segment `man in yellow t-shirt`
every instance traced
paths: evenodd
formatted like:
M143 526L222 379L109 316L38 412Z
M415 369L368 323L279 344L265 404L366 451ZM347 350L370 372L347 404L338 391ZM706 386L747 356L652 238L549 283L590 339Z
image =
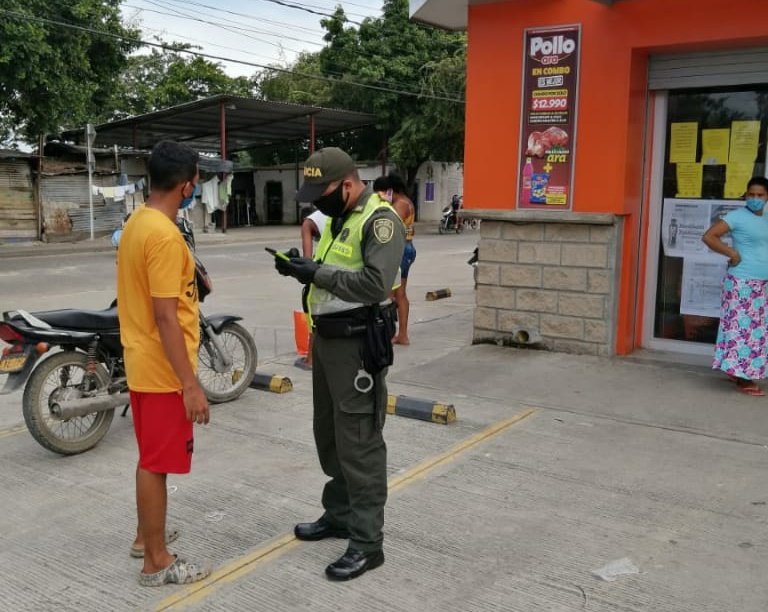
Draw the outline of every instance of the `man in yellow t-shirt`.
M207 399L196 377L199 337L198 304L193 257L175 224L177 210L193 193L198 180L198 154L187 146L163 140L154 147L149 162L149 172L152 188L146 206L133 213L123 231L118 250L117 294L122 343L134 425L139 451L136 479L138 522L137 536L130 552L133 557L143 557L144 563L138 582L143 586L190 583L205 578L211 571L168 552L166 544L177 537L177 531L166 532L167 473L189 473L193 448L193 423L209 423L209 411Z

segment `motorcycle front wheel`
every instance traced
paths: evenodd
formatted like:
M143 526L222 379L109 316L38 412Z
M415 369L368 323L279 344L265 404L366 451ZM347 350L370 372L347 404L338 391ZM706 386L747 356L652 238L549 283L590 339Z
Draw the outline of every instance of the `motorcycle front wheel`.
M212 341L202 333L198 356L198 379L210 403L221 403L231 401L240 397L249 386L254 376L257 364L257 349L254 341L249 332L240 325L234 322L230 322L223 325L219 334L220 341L233 363L223 371L218 371L215 365L216 347Z
M444 222L440 221L438 227L439 234L443 234L445 230L445 226Z
M58 417L50 408L60 400L75 400L88 393L107 386L111 380L103 365L98 363L93 377L87 376L88 359L85 354L73 351L63 351L43 360L32 373L25 387L22 404L24 417L28 430L37 442L51 451L64 455L71 455L81 453L95 446L107 433L114 415L113 409L65 419Z

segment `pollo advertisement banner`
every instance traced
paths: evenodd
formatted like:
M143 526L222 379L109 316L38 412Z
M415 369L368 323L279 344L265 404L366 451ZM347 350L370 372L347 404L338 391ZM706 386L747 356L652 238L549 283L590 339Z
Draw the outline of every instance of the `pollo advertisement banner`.
M578 93L578 73L580 49L580 25L525 30L523 89L519 175L518 209L570 210L572 206L572 187L574 140L576 125Z

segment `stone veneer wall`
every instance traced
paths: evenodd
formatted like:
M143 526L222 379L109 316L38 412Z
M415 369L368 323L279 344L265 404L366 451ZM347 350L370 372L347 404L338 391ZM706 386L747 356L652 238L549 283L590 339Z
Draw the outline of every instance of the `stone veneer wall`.
M470 216L482 218L473 343L493 341L514 343L515 333L524 329L537 345L551 350L578 354L615 355L616 308L621 250L622 218L613 215L528 211L466 211Z

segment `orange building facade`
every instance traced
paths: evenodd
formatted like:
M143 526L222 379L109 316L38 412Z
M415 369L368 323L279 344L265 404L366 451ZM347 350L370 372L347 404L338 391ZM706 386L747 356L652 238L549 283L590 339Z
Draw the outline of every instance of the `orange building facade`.
M475 2L464 0L411 0L412 18L443 27L468 30L468 46L464 207L483 219L474 335L476 341L537 342L553 350L592 354L625 354L642 347L692 353L711 352L717 327L719 287L726 264L700 244L700 236L713 219L739 205L748 176L766 174L766 134L768 130L768 30L763 22L764 0L615 0L518 0Z

